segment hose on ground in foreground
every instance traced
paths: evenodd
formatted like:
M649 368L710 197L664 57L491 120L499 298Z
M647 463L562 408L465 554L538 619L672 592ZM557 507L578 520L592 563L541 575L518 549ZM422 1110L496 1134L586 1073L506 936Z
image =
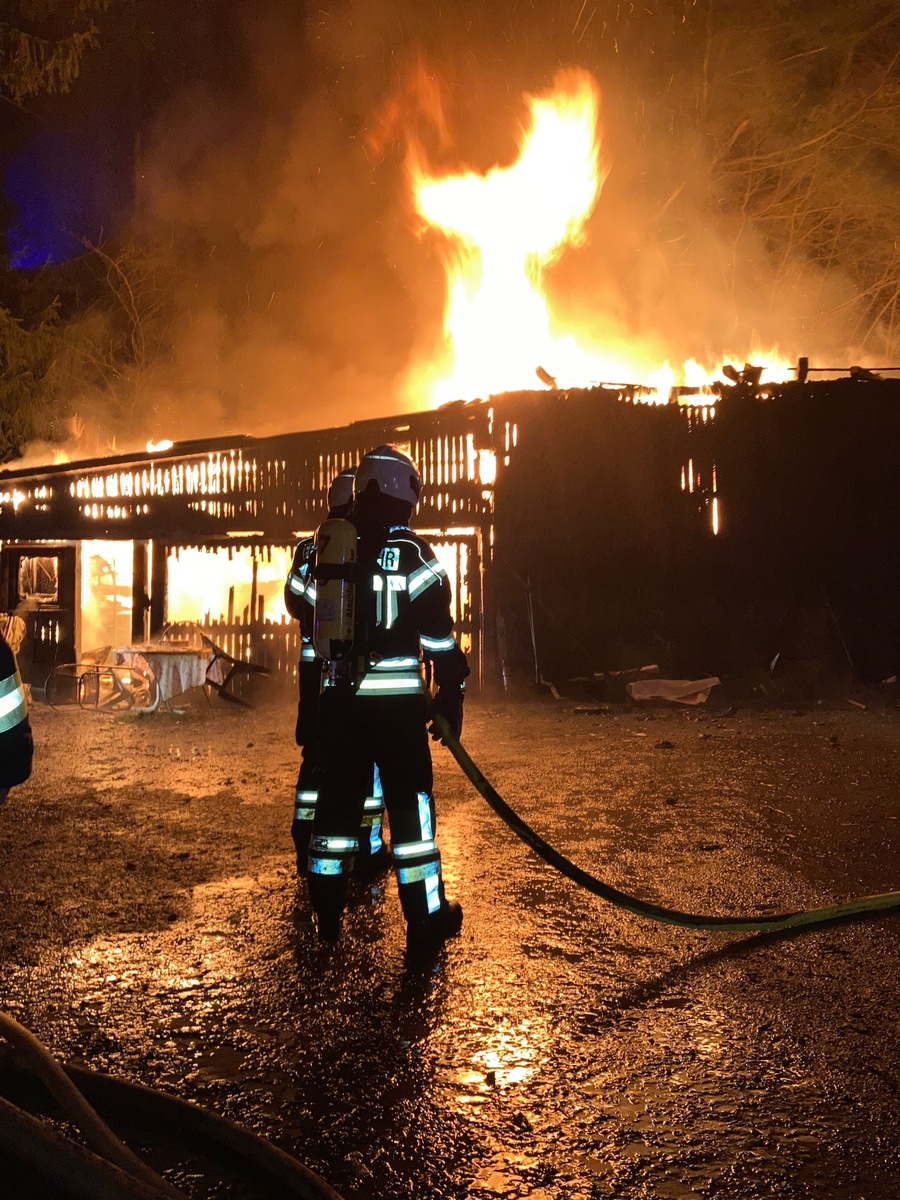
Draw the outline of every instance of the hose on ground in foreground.
M193 1147L199 1137L228 1156L235 1156L277 1185L277 1196L294 1196L304 1200L343 1200L339 1194L309 1168L261 1136L199 1106L148 1087L74 1066L62 1067L40 1041L8 1014L0 1012L0 1036L15 1049L20 1064L39 1078L62 1109L65 1116L81 1130L92 1149L87 1150L0 1096L0 1147L69 1194L89 1200L187 1200L186 1195L157 1174L122 1143L89 1103L89 1098L107 1110L137 1115L145 1128L152 1122L173 1127L189 1135Z
M900 908L900 891L857 898L820 908L770 915L715 916L687 913L645 901L610 886L576 865L546 842L518 816L486 779L453 732L443 715L435 714L433 720L441 739L471 782L493 810L509 827L520 838L545 861L581 887L614 905L642 917L663 923L703 931L768 932L821 924L857 915Z
M146 1184L171 1200L183 1200L183 1194L170 1185L127 1147L101 1119L71 1081L56 1060L33 1034L8 1014L0 1012L0 1035L15 1049L31 1070L42 1082L67 1115L81 1130L90 1148L97 1156L108 1161L132 1178Z
M203 1107L140 1084L73 1066L64 1069L87 1096L104 1107L114 1108L118 1111L133 1110L159 1123L173 1125L238 1157L279 1184L278 1196L296 1196L303 1200L343 1200L327 1182L305 1165L261 1136Z
M138 1179L50 1127L29 1113L0 1096L0 1155L5 1167L14 1162L23 1164L36 1176L54 1189L46 1195L71 1197L75 1200L163 1200L174 1195L187 1200L183 1192L163 1191Z

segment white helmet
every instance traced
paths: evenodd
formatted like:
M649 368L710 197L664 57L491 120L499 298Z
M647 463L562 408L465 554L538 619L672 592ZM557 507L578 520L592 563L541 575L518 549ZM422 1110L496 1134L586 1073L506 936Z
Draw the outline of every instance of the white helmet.
M361 459L354 481L354 495L357 499L365 492L370 482L374 481L382 495L397 499L412 506L417 504L421 490L421 479L414 461L394 444L384 444L370 451Z
M357 468L352 467L341 471L332 481L329 488L327 500L329 509L349 505L353 498L353 483Z

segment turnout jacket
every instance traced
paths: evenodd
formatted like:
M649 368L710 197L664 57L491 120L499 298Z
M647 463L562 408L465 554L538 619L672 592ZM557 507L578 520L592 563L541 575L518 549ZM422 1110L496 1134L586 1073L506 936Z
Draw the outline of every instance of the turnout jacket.
M454 636L449 579L429 543L405 525L382 526L360 527L356 571L356 608L354 658L358 665L354 687L359 695L399 695L422 694L425 690L423 662L428 659L437 687L460 687L470 672L465 657ZM309 553L303 541L298 545L284 593L288 612L300 618L302 631L312 650L313 620L316 595L316 563L314 538Z
M33 751L33 740L27 712L27 703L24 689L14 656L4 637L0 633L0 790L8 789L24 782L31 774Z
M289 615L300 622L301 634L301 663L314 662L316 657L312 639L313 622L312 617L315 594L313 590L312 600L307 593L311 567L314 561L316 545L315 534L300 541L295 548L292 564L284 587L284 599L285 607Z

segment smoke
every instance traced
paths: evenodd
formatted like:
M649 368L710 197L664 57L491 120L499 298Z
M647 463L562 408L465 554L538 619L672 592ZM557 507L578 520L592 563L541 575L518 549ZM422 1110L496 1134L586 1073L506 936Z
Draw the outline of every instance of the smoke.
M771 240L767 228L724 192L722 166L710 161L708 139L682 119L677 132L663 106L653 112L649 103L635 104L634 97L607 86L603 114L605 154L610 170L590 224L587 245L560 261L548 280L555 308L565 324L595 334L598 345L625 344L647 362L667 360L676 367L690 357L711 367L729 357L740 365L747 354L775 350L794 363L801 354L830 367L864 361L866 351L853 336L858 283L835 262L821 268L804 253L804 245L788 248Z
M557 314L600 343L639 346L648 361L712 360L777 345L787 357L863 354L845 345L854 287L842 271L779 251L747 214L721 194L722 173L709 148L713 119L700 116L700 68L709 58L708 34L691 6L659 5L616 17L581 1L506 7L421 0L366 0L311 9L270 0L233 9L238 28L227 69L213 82L188 84L171 98L142 137L132 235L152 256L171 298L158 353L135 384L140 434L176 438L321 428L404 411L420 403L407 387L416 364L439 352L445 281L435 250L417 228L404 184L404 121L413 123L438 162L483 168L512 159L524 113L523 94L544 88L560 66L580 66L595 73L603 94L604 157L611 169L583 246L564 255L547 277ZM422 63L442 88L441 121L409 101L408 80Z

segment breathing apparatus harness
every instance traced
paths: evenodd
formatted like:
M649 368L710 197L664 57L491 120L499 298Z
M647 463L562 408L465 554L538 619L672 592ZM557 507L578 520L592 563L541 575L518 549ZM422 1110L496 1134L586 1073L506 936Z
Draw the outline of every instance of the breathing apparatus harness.
M341 689L346 694L357 690L365 674L382 657L372 650L372 632L375 621L372 595L358 586L360 581L368 578L375 565L375 558L382 539L366 537L349 518L330 517L316 530L316 564L312 573L316 584L313 642L316 653L324 663L323 687Z
M357 673L353 654L356 630L356 609L358 538L356 526L346 518L332 517L323 522L315 532L316 562L313 574L316 586L314 609L314 623L313 642L316 653L325 664L325 682L330 686L351 686Z
M547 843L517 815L487 780L461 744L444 718L438 714L433 717L441 738L465 774L492 809L535 853L575 883L612 904L642 917L663 923L703 931L719 931L764 933L822 924L856 915L900 908L900 891L863 897L820 908L771 915L713 916L687 913L641 900L606 884L575 864Z

